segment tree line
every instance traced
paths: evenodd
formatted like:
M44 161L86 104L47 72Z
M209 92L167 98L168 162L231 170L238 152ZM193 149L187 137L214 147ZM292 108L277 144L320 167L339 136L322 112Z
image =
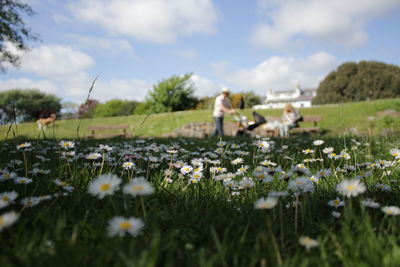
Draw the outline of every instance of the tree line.
M371 61L361 61L357 63L353 62L348 62L341 65L335 70L328 74L326 78L321 82L317 90L317 96L313 99L313 104L320 104L337 103L363 101L387 98L395 98L400 96L400 67L395 65L386 64L381 62Z
M113 99L101 104L99 100L89 99L80 105L69 102L61 103L61 99L52 94L48 94L35 89L14 89L0 92L0 119L2 123L6 123L14 121L32 121L43 117L47 117L53 113L59 115L63 108L63 118L87 118L104 117L123 116L135 114L149 114L189 110L212 109L216 96L199 98L194 95L194 86L191 80L191 73L179 76L174 75L155 84L143 102L127 100ZM231 102L234 107L238 108L242 97L244 99L245 107L248 108L261 102L260 97L251 92L232 94L231 98Z

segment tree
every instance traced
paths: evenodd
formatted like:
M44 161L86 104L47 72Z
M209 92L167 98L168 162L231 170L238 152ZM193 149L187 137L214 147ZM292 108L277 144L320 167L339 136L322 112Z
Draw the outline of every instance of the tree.
M81 104L78 109L78 116L82 118L92 118L94 114L96 106L101 103L97 100L92 99L88 99L86 102Z
M190 80L192 74L186 74L182 76L177 76L175 75L169 78L163 80L153 87L153 91L149 92L149 94L146 100L139 108L137 113L157 113L177 111L186 110L194 108L198 102L197 98L193 95L194 91L193 86Z
M212 109L214 105L215 99L216 96L212 97L204 97L200 98L195 108L196 110L211 109Z
M245 92L241 93L233 94L231 97L231 103L232 107L237 108L239 108L241 100L242 96L243 97L245 108L251 108L255 105L261 104L261 100L260 96L255 95L253 92Z
M2 122L6 123L11 122L15 119L18 121L28 121L35 120L41 117L49 117L53 113L58 113L61 108L61 99L51 94L47 94L35 89L22 90L20 89L13 89L6 91L0 92L0 114Z
M130 101L114 99L115 100L110 100L102 104L97 105L94 111L94 117L103 117L122 116L131 115L136 107L138 103L138 102L134 101Z
M22 19L22 15L25 14L31 16L35 13L29 5L18 0L0 0L0 71L5 71L5 63L10 63L14 66L19 66L19 55L9 47L10 42L16 49L23 51L28 50L27 41L32 40L37 40L37 38L25 24L24 20Z
M375 99L390 98L394 98L400 96L400 67L379 62L369 61L362 61L358 63L348 62L343 64L329 74L320 84L317 90L317 96L313 99L313 104L339 103L344 102L362 101Z

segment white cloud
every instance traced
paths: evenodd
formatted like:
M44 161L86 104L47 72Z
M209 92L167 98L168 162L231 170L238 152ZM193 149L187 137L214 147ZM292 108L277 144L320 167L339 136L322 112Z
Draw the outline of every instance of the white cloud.
M183 58L183 59L190 60L194 60L197 56L197 52L194 50L187 49L185 50L186 49L177 51L177 55Z
M134 51L133 47L127 40L95 37L72 34L68 36L77 41L80 45L80 46L88 48L92 50L103 50L107 52L110 52L114 54L125 53L132 54Z
M400 7L400 1L396 0L354 0L350 1L346 0L304 0L300 1L294 0L259 0L260 13L267 15L268 21L258 25L253 33L252 39L255 44L271 48L277 49L299 43L309 39L331 44L337 44L345 46L356 47L365 43L368 37L365 30L365 26L369 20L377 16L383 15Z
M43 91L55 94L65 100L81 103L86 99L88 92L94 78L90 76L88 72L95 62L90 56L78 50L67 46L55 45L49 46L41 46L34 48L22 56L21 65L21 70L40 76L39 80L24 78L0 81L0 90L5 90L13 88L19 88L23 89L30 88L36 88ZM114 79L104 81L100 76L90 97L102 101L104 101L115 98L123 99L140 100L144 99L148 89L152 89L152 84L146 81L135 79L128 80Z
M68 46L58 45L47 45L34 48L23 56L22 59L21 69L25 71L31 72L43 77L52 78L56 78L75 77L80 75L84 75L85 71L94 65L94 60L88 55L80 51L74 49Z
M103 27L114 35L122 35L135 37L140 40L161 43L171 43L180 35L188 35L196 33L204 33L208 34L216 32L214 25L216 22L217 16L215 7L211 0L104 0L77 0L70 3L69 6L75 17L82 21Z
M106 82L100 81L95 85L93 92L92 97L101 101L106 101L112 99L120 99L135 100L140 101L144 100L146 95L147 95L148 91L152 89L153 85L152 83L142 80L130 79L132 80L112 79Z
M59 97L63 98L63 101L72 101L78 103L84 102L88 94L89 89L93 81L86 76L74 79L61 81L47 80L36 80L24 78L0 81L0 91L18 88L19 89L38 89L41 91L54 94ZM101 77L96 82L90 98L104 102L111 99L122 99L143 101L149 89L152 89L152 83L146 81L135 79L128 80L114 79L103 81L102 82Z
M0 81L0 91L3 91L11 89L38 89L41 91L54 94L57 94L58 88L58 86L52 82L47 80L35 80L24 78L21 78L17 79L12 79Z
M220 92L221 86L220 86L209 80L197 74L193 74L191 78L191 82L193 83L194 90L195 90L194 94L199 97L210 96L212 96L219 92Z
M267 89L280 90L285 90L292 89L299 83L304 87L317 87L320 80L324 78L326 74L334 69L338 63L334 56L323 52L319 52L305 58L285 57L273 56L262 62L252 69L243 69L235 71L228 70L229 66L226 62L213 64L214 72L223 79L239 89L244 91L253 90L260 95L264 95Z

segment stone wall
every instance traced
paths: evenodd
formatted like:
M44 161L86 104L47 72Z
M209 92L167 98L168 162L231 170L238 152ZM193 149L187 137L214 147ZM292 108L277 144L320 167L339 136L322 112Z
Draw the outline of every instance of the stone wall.
M162 137L185 137L200 138L204 138L212 135L214 131L215 127L214 123L208 122L192 122L174 130L173 132L164 134ZM226 136L233 136L237 134L238 128L236 122L224 122L224 132ZM261 126L251 132L251 135L262 135L262 126Z

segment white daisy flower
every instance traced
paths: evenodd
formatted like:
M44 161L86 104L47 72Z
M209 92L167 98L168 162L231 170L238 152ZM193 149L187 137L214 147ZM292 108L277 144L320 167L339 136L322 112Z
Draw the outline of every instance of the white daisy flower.
M340 218L341 214L340 212L334 211L330 214L335 218Z
M312 181L308 179L303 177L300 177L290 181L288 185L288 189L294 192L303 193L309 192L313 192L315 187Z
M374 201L371 199L364 199L366 200L361 200L360 204L366 207L375 208L379 208L380 206L380 204L379 203Z
M335 198L337 199L331 200L328 202L328 205L335 208L339 208L340 206L344 206L344 201L339 199L340 198Z
M236 159L231 161L232 166L233 165L237 165L240 164L244 162L243 158L236 158Z
M102 154L95 152L94 153L90 153L85 156L86 159L92 160L96 160L102 158Z
M270 149L271 147L271 143L267 141L263 140L258 140L256 143L256 145L258 148L264 150L262 151L266 151Z
M396 159L400 159L400 149L390 149L390 154Z
M277 198L272 197L268 197L266 198L261 198L256 201L254 205L254 208L257 209L270 209L274 208L277 204Z
M318 146L322 145L323 143L324 145L324 141L322 140L315 140L314 142L313 140L313 145Z
M92 195L97 197L101 199L108 195L113 195L114 192L119 189L119 184L121 183L121 179L116 175L109 173L110 174L105 174L101 175L95 179L90 182L88 188L88 192Z
M134 237L140 234L144 226L144 224L142 220L134 217L126 218L118 216L113 218L108 222L108 235L113 237L114 236L123 236L127 233Z
M305 237L303 236L299 238L299 243L303 246L308 250L311 248L316 247L319 245L317 240L311 238L309 237Z
M345 180L338 184L336 190L341 194L347 197L354 197L366 191L366 186L361 182L357 179L352 179L354 180Z
M330 175L331 174L331 170L329 169L323 169L319 170L316 174L316 176L319 178L324 178Z
M400 208L395 206L384 206L383 208L382 206L382 210L386 215L397 216L395 215L400 215Z
M14 181L15 184L28 184L32 182L33 180L29 178L23 177L17 177L19 178L15 178Z
M199 180L203 177L203 173L200 171L197 171L193 172L191 175L190 173L190 178Z
M188 174L189 173L193 170L193 167L189 165L187 165L183 166L180 170L180 172L184 175Z
M17 174L14 172L10 172L6 170L5 170L0 173L0 181L5 181L13 179L17 177Z
M64 140L60 141L59 145L64 149L68 149L73 148L75 147L75 143L72 141L67 141Z
M139 177L139 178L132 179L129 183L125 185L123 189L123 193L128 194L134 197L139 196L143 196L153 194L154 190L150 183L143 177Z
M55 182L54 183L58 186L62 187L65 190L69 192L72 192L74 189L75 188L71 186L65 182L58 179L57 179L53 181Z
M322 150L324 154L329 154L333 153L334 149L333 147L327 147Z
M112 151L113 149L114 148L107 145L104 145L100 144L99 147L100 150L103 151Z
M308 148L304 150L302 150L303 153L307 155L308 154L313 154L315 151L312 149Z
M328 158L333 159L339 159L340 157L341 156L336 154L336 153L333 152L328 154Z
M232 180L225 180L224 179L223 184L226 188L228 188L232 189L237 187L238 185L236 181Z
M19 214L13 211L9 211L11 212L7 212L1 215L0 216L0 231L1 231L6 228L10 226L15 223L18 219L19 218Z
M13 203L16 198L18 197L18 193L14 191L9 191L11 192L6 192L0 193L0 208L3 208Z
M346 152L341 152L339 156L341 158L348 160L351 158L350 154Z
M245 165L246 166L241 166L241 167L237 169L236 174L237 175L243 175L249 168L249 166Z
M242 189L249 189L253 187L254 187L255 184L253 180L247 177L244 177L239 183L239 188Z
M122 164L122 168L124 168L126 170L131 169L136 165L132 162L128 161L129 162L125 162Z
M35 206L39 204L41 200L39 197L29 197L25 198L21 200L21 204L25 207L31 207Z
M376 183L374 187L382 191L383 192L391 192L392 190L391 186L389 185L378 183L377 185Z
M23 149L22 150L31 148L31 143L27 142L17 145L16 149L17 148L19 150Z

